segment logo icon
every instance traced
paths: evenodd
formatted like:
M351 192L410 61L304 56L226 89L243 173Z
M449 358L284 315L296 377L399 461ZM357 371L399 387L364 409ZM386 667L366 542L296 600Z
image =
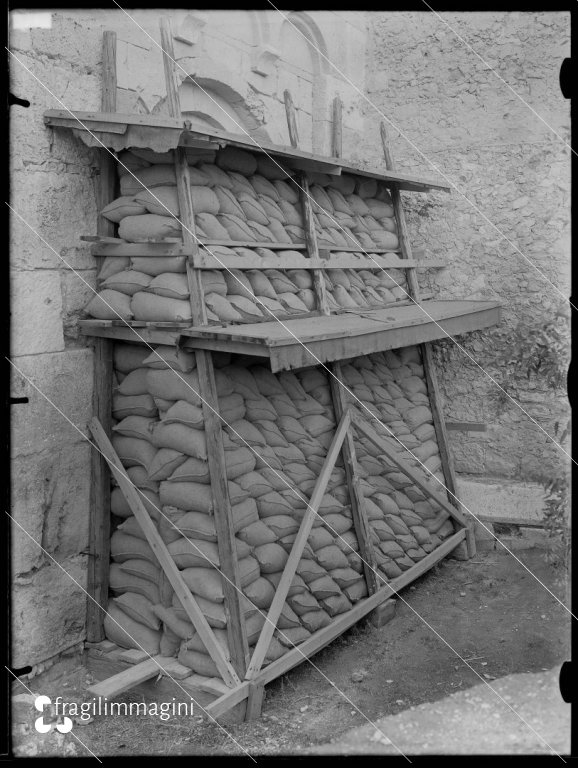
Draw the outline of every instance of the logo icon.
M45 707L49 707L53 704L51 700L48 696L43 695L36 697L34 704L36 709L43 714L35 721L34 726L37 731L41 733L48 733L52 727L52 723L44 723L43 716ZM67 733L71 731L73 726L72 720L64 715L62 724L59 722L55 724L56 729L61 733Z

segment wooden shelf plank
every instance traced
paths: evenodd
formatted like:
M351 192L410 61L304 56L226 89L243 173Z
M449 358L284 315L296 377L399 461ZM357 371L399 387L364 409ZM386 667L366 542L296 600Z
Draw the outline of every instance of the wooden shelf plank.
M440 189L448 191L449 187L434 179L402 173L381 170L369 171L341 158L334 158L317 155L290 147L274 145L269 142L260 140L260 148L243 136L215 129L209 133L205 130L185 129L185 119L148 115L96 112L73 110L71 115L68 111L52 109L44 112L45 125L79 130L86 133L78 121L82 121L90 130L96 133L105 129L109 133L117 132L121 139L127 127L138 126L167 130L166 141L176 148L181 140L186 144L187 137L216 142L222 145L236 146L257 153L265 152L280 159L283 163L291 168L308 171L323 172L335 175L344 172L378 179L390 184L395 183L402 189L409 191L426 191L430 189Z

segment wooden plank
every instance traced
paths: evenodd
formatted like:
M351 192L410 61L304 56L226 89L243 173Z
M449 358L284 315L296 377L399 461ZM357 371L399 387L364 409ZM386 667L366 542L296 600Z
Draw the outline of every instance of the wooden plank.
M263 700L265 692L264 688L264 684L251 684L249 691L246 711L245 716L245 721L250 721L259 718L261 714Z
M187 684L193 686L198 690L213 694L218 697L230 692L231 689L226 686L220 678L211 678L193 673L187 680Z
M454 422L445 420L445 426L446 430L451 431L470 431L487 432L487 424L479 422Z
M246 699L249 694L251 686L251 682L245 681L238 686L209 704L204 708L206 713L217 719L238 704Z
M258 682L268 683L291 669L320 650L356 623L368 613L393 596L401 589L409 584L428 570L459 545L464 538L465 534L464 530L460 530L445 541L436 549L411 568L372 595L356 604L351 610L335 618L330 625L314 633L302 643L279 659L265 667L253 681Z
M316 317L315 321L294 319L286 322L288 330L274 321L258 324L247 323L243 325L208 328L194 326L183 331L185 335L209 338L230 338L235 340L262 343L272 346L296 344L293 333L302 341L339 340L364 334L373 330L398 330L406 327L423 325L432 321L427 318L424 324L424 313L415 304L381 309L367 309L360 313L356 312ZM453 318L463 319L475 314L489 312L496 314L500 305L496 302L464 300L436 300L427 303L427 310L435 322L439 322Z
M332 155L337 158L342 157L342 102L340 97L336 96L333 100L332 109L333 116L332 127Z
M342 448L347 485L349 492L354 527L359 549L359 554L363 562L363 570L369 594L376 592L378 588L375 554L370 536L369 524L366 516L364 496L359 485L359 478L357 472L357 462L355 445L351 429L348 429ZM330 370L334 374L329 376L332 400L336 420L341 420L344 413L348 411L343 387L339 382L344 381L340 362L334 362Z
M352 419L353 423L387 458L394 465L404 474L410 478L426 495L436 501L449 515L460 523L464 527L468 528L469 518L463 513L432 489L431 483L424 480L419 475L407 462L400 458L390 446L386 439L379 436L357 413L352 413Z
M122 651L119 656L119 661L128 662L126 663L135 664L144 661L149 658L149 654L144 651L137 649L132 648L127 650Z
M159 674L160 670L159 664L154 657L146 660L112 676L92 686L87 689L92 696L110 699Z
M87 319L78 321L81 332L85 335L131 342L142 341L153 344L171 345L175 343L179 336L180 331L171 332L164 330L158 331L153 328L147 327L138 331L137 337L135 331L129 327L111 326L100 326Z
M91 465L89 523L89 552L87 568L87 640L92 641L104 640L103 620L108 603L110 544L110 477L104 458L96 452L91 453ZM94 345L93 370L93 393L92 410L94 415L99 418L107 435L111 435L112 421L112 402L113 344L108 338L96 338ZM101 105L103 110L114 112L116 108L116 32L104 31L102 46L102 82ZM116 186L116 170L114 157L103 148L98 151L99 165L99 176L97 188L97 207L99 212L114 199ZM114 234L114 224L99 215L97 221L98 236L111 238Z
M224 606L227 623L227 636L233 667L240 679L244 676L249 653L244 615L241 605L242 592L227 478L218 401L212 358L210 353L200 349L196 353L196 359L202 403L212 495L214 502L214 514L221 573L223 577ZM180 147L174 150L176 176L184 245L191 249L193 259L198 258L198 240L196 233L186 150ZM180 102L174 66L173 38L169 18L161 18L160 25L169 111L175 117L180 115ZM195 323L202 325L208 323L203 288L199 271L188 260L187 270L192 318Z
M303 517L268 613L267 618L260 635L246 673L245 679L253 679L262 666L280 615L283 609L286 599L319 507L324 495L337 458L340 452L343 441L349 429L351 417L350 412L346 411L343 415L333 438L317 480L306 511Z
M284 90L284 103L290 141L291 146L295 149L298 147L299 141L298 131L296 118L296 114L292 98L289 90Z
M149 544L188 616L227 685L237 684L241 681L225 657L223 651L206 619L183 579L181 574L143 503L140 495L127 477L117 454L97 418L90 420L90 430L98 447L108 461L109 467L117 481L125 498L142 529Z
M422 359L434 425L446 486L448 490L448 498L451 504L459 510L461 509L456 493L455 475L445 425L442 408L439 403L439 391L432 352L425 340L421 345ZM412 252L408 229L399 189L394 185L391 192L395 217L397 222L402 258L407 259L412 259ZM381 122L380 129L383 151L388 170L395 170L395 162L392 154L385 124ZM420 302L420 291L415 270L409 269L406 274L409 295L416 301ZM466 543L469 555L474 556L476 549L473 521L467 518L466 527Z
M136 125L172 129L174 133L181 129L181 139L184 143L197 137L201 140L205 137L222 145L236 146L257 153L266 153L285 160L286 166L299 165L302 170L313 170L335 175L343 172L377 179L388 184L394 182L402 189L409 191L426 191L430 189L441 189L449 192L449 186L434 179L421 177L399 172L366 170L349 161L317 155L286 146L275 145L262 140L259 147L249 140L245 140L238 135L212 128L209 134L206 130L185 129L184 120L167 116L128 114L120 113L112 114L72 110L72 115L66 110L49 109L44 112L45 125L78 128L78 120L121 124Z
M241 270L256 269L342 269L375 270L382 269L438 268L448 266L445 262L433 260L427 263L415 261L402 261L396 258L379 257L375 260L362 256L335 253L327 259L293 255L281 255L277 257L263 257L256 254L252 256L229 256L221 255L215 256L208 252L201 249L198 257L193 260L194 267L202 269L237 269Z

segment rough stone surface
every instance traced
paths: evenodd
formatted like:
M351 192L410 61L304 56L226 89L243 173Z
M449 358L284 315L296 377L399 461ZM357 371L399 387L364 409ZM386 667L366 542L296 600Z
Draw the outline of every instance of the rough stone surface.
M15 668L35 664L81 640L84 636L86 607L86 556L80 555L65 559L58 566L52 561L32 574L15 579L12 602L13 639L11 663Z
M12 524L12 573L15 578L32 572L51 562L50 555L58 560L75 555L86 547L87 541L90 483L90 475L86 471L91 449L89 445L76 441L52 447L43 451L14 458L12 468L13 500L11 514L16 522ZM18 478L26 477L26 483L20 488Z
M92 394L92 352L88 349L77 349L54 354L36 355L16 358L15 363L25 376L32 380L41 392L52 401L53 405L18 373L14 371L11 392L14 396L29 398L29 402L12 409L12 456L33 455L47 449L53 450L67 444L78 442L83 439L73 424L86 434L87 424L92 414L91 398ZM58 407L67 418L57 411Z
M11 353L16 356L63 351L64 347L60 285L60 279L58 271L44 271L41 278L35 271L10 272L10 288L12 299L11 338Z
M569 160L569 103L561 95L558 78L560 63L569 54L569 15L565 13L444 13L444 22L427 12L372 13L367 89L369 99L395 127L388 126L398 170L440 178L452 186L452 193L403 194L412 244L426 246L433 256L445 258L449 266L420 278L424 288L440 298L498 299L503 303L501 327L456 338L463 350L450 340L435 344L438 374L446 419L480 421L489 424L487 433L450 432L449 438L458 472L527 482L564 474L569 462L543 430L558 441L570 416L565 395L548 387L545 370L528 375L525 366L511 366L546 323L553 320L569 294L570 165ZM355 156L383 164L378 121L383 118L365 101L366 127ZM503 394L481 368L509 393L528 414ZM453 29L496 71L492 71L458 38ZM569 363L569 342L562 343L562 365ZM554 130L550 130L530 109L534 109Z

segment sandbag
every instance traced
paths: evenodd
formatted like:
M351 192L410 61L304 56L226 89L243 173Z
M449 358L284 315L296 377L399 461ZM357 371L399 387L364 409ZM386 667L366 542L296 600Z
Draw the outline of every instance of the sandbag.
M156 214L145 214L138 216L129 216L122 219L119 224L118 232L118 236L122 239L128 242L137 242L155 240L161 240L165 238L182 238L182 228L180 223L176 219L171 218L167 215L163 216Z
M262 573L273 573L283 569L287 561L288 556L284 549L279 544L271 543L254 548L254 555L258 562Z
M104 621L104 631L107 639L122 647L142 650L151 655L157 655L160 649L159 647L161 635L160 631L154 630L135 620L122 611L118 606L113 603L108 606Z
M162 418L163 424L181 424L192 429L200 430L204 430L204 415L201 405L195 405L185 400L176 400L165 412Z
M228 146L218 151L215 162L218 167L226 171L232 171L237 172L245 176L250 176L256 172L257 168L257 161L252 153L233 147Z
M154 630L160 629L160 620L152 610L153 603L141 594L132 592L126 592L121 595L113 598L113 602L128 616L134 620Z
M140 465L147 469L149 465L152 461L156 453L154 446L145 440L119 435L113 435L111 442L121 461L124 467L128 467Z
M84 307L84 312L90 316L97 319L124 320L133 320L133 313L131 307L131 299L127 294L111 289L104 289L94 296L88 304Z
M333 617L351 610L353 606L344 593L339 595L329 597L320 601L320 604L327 613L332 617Z
M124 518L130 517L133 513L119 487L114 487L111 492L111 511L114 515ZM139 492L140 498L149 514L154 520L158 520L160 513L160 500L157 494L149 490L143 490Z
M194 594L197 594L209 601L222 603L224 599L223 585L221 576L217 570L211 567L192 567L184 569L181 573L184 581Z
M126 534L122 531L117 529L113 534L110 541L110 552L111 558L117 562L121 563L127 560L138 559L144 559L156 565L158 561L154 553L148 543L140 538Z
M149 475L152 480L159 481L168 479L175 471L179 467L187 460L187 456L179 451L167 448L160 448L157 452L149 466Z
M124 218L128 216L142 215L146 213L146 208L141 203L137 202L133 196L123 196L114 200L101 210L100 215L112 222L119 223Z
M331 619L328 613L320 608L316 610L308 612L300 616L301 622L306 629L312 633L313 633L322 628L327 626L331 623Z
M153 322L192 322L192 316L191 307L189 301L157 295L146 291L140 291L134 294L131 303L131 308L134 315L134 319Z
M160 490L159 494L162 506L173 506L186 511L200 512L207 515L212 514L213 510L213 499L211 487L210 485L193 482L180 482L162 481L160 484Z
M118 434L129 437L135 437L141 439L148 440L150 436L150 431L151 425L156 423L155 418L146 417L135 415L130 415L121 420L119 423L113 426L112 431Z
M137 593L144 596L152 603L158 602L160 598L158 587L148 579L144 578L133 573L125 572L118 563L111 563L109 574L109 586L112 593L117 595L129 592Z

